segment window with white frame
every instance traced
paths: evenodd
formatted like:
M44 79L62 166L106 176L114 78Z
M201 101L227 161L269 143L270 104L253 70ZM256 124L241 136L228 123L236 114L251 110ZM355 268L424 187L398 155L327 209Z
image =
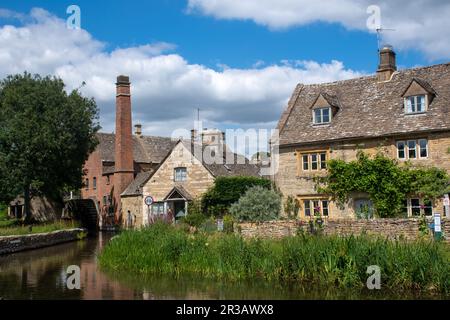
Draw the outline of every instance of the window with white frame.
M397 155L398 159L404 160L411 159L418 159L428 158L429 151L428 148L428 139L419 139L417 140L397 141L396 145L397 147Z
M317 216L317 215L322 216L329 216L329 201L324 199L304 199L303 202L304 216L306 217Z
M313 123L316 124L326 124L331 122L331 108L327 107L328 108L322 108L314 109L313 112Z
M163 215L164 213L164 203L162 202L156 202L151 205L151 213L154 215Z
M301 158L302 164L302 170L305 171L313 171L324 170L326 169L327 161L327 152L316 152L318 153L314 153L302 154Z
M183 182L187 180L187 168L184 167L174 168L174 181L177 182Z
M426 95L418 95L414 96L404 97L405 111L406 114L422 113L426 111L427 107L427 99Z
M404 201L404 208L403 213L404 211L405 216L412 217L416 217L422 215L422 214L426 216L432 216L433 212L433 204L432 200L423 198L416 197L418 198L408 198L408 199Z
M419 154L419 158L427 158L428 156L428 140L426 139L420 139L418 140Z

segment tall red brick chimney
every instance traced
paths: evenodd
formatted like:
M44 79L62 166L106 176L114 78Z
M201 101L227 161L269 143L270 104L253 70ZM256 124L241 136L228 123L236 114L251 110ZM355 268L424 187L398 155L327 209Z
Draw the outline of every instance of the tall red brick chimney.
M116 206L116 217L121 216L121 208L120 195L133 180L134 176L133 148L132 131L131 95L130 90L130 84L129 77L121 75L117 77L116 90L116 121L115 144L115 162L114 185L114 194Z

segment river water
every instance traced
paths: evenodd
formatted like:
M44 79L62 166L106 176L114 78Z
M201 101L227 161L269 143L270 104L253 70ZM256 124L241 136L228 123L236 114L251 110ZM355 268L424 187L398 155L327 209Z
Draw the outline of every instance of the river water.
M97 265L97 256L110 239L112 235L101 233L97 236L78 242L73 242L46 248L18 253L0 257L0 298L7 299L95 299L133 300L140 299L291 299L437 299L446 297L428 296L419 296L410 292L399 292L395 293L382 290L372 291L344 291L331 288L319 288L293 283L289 285L266 281L228 282L194 278L144 277L124 273L114 274L102 272ZM81 271L81 289L68 290L66 283L67 268L72 265L79 266Z

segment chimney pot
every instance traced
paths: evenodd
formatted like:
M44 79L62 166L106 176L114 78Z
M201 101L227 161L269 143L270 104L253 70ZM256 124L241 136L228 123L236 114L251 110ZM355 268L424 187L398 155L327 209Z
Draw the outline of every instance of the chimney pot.
M115 84L120 85L130 85L130 81L129 76L127 76L121 75L117 77L117 83Z
M197 137L198 133L196 129L192 129L191 132L191 142L194 143L197 139Z
M139 137L143 136L142 135L142 125L140 124L136 124L135 127L135 135Z

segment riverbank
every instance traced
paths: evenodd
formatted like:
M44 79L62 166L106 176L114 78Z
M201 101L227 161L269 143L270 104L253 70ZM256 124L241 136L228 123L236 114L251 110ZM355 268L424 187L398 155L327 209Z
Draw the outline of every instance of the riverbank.
M6 236L0 237L0 255L8 254L28 250L42 248L59 244L72 241L81 240L87 236L87 230L82 228L72 228L74 229L59 230L50 232L21 235Z
M15 220L11 219L12 220L6 220L0 221L0 237L9 236L16 236L33 234L46 233L61 230L66 230L75 229L80 227L79 223L71 221L58 221L47 223L28 225L22 225L20 221Z
M254 279L284 281L288 283L312 283L324 286L347 288L362 288L366 286L368 265L376 265L381 268L382 287L394 290L418 290L450 294L450 263L448 245L429 241L417 241L413 242L395 241L367 236L351 236L347 237L298 235L279 239L245 239L238 235L198 233L194 235L172 226L158 224L140 231L125 231L107 245L100 257L100 266L108 270L131 272L141 274L162 274L176 276L199 276L205 278L233 280Z

